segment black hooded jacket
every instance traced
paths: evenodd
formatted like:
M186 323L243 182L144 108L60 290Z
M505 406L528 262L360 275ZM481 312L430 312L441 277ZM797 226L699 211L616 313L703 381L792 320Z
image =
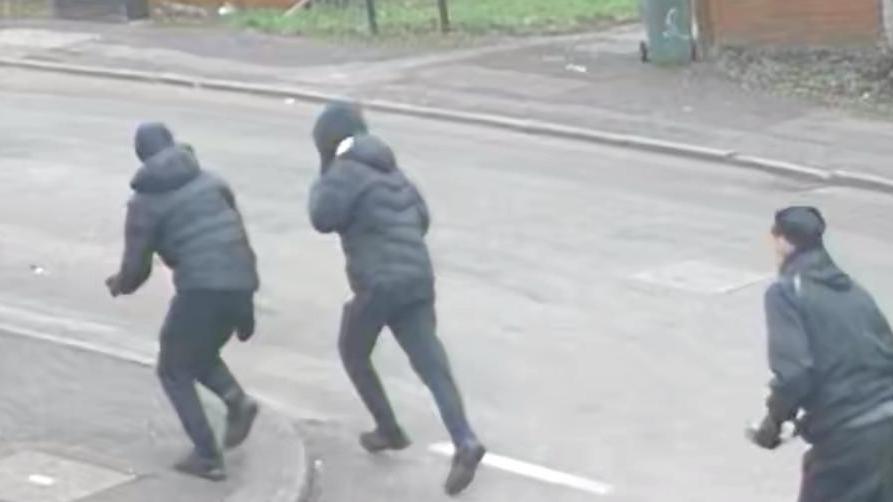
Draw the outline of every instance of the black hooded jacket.
M429 227L429 212L423 197L398 167L392 150L377 137L367 134L365 124L356 109L346 104L329 105L317 123L314 136L322 161L322 173L311 189L309 208L310 218L315 229L323 233L338 232L347 261L348 278L354 293L388 293L397 302L409 303L434 298L434 275L425 237Z
M819 247L793 255L783 267L781 277L768 289L765 298L769 338L769 358L774 377L768 402L769 414L778 423L794 419L801 411L800 427L805 439L815 442L837 429L867 425L885 419L893 418L893 334L886 319L869 293L838 268L825 250Z
M255 255L251 247L231 189L222 179L200 169L193 152L187 147L142 140L138 133L137 152L145 163L137 172L131 183L134 193L128 205L125 233L125 250L116 284L122 294L134 293L150 275L153 255L157 253L174 272L174 282L177 290L255 291L259 285ZM156 134L149 134L149 139L158 138Z

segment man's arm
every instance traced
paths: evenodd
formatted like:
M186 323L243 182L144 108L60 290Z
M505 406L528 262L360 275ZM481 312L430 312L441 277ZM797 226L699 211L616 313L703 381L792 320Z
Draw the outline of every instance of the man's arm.
M348 172L349 166L336 161L326 172L319 177L312 187L309 199L309 212L311 221L315 229L322 233L328 233L342 231L351 223L353 210L356 200L362 192L366 184L358 172Z
M424 197L416 185L413 185L413 190L418 200L418 206L422 224L423 234L426 236L429 230L431 221L430 212L429 208Z
M770 383L770 395L767 401L768 417L778 425L794 419L801 408L803 401L813 390L813 372L814 363L809 340L801 315L797 308L795 293L777 282L766 292L765 303L768 331L769 364L774 377Z
M151 274L155 242L155 223L152 215L147 208L140 205L136 200L132 200L128 205L125 229L125 249L120 268L118 274L109 280L109 287L114 296L121 294L132 294L142 286Z

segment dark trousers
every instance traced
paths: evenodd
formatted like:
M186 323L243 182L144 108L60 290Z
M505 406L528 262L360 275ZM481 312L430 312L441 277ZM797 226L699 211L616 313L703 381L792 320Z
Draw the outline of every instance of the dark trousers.
M161 332L160 349L157 371L164 390L172 404L187 434L194 444L198 454L206 458L217 457L220 451L196 391L195 382L200 383L215 394L231 409L244 399L244 392L221 358L220 351L249 313L253 314L252 292L189 291L178 293L173 299Z
M842 429L819 441L805 454L803 468L803 478L799 502L893 502L893 420L888 420L878 424L854 429Z
M393 410L371 361L372 352L383 327L389 327L409 359L414 370L433 395L443 420L454 443L459 446L476 439L469 425L459 392L453 378L445 350L436 333L436 320L434 304L432 300L403 305L394 305L388 294L359 294L344 307L339 340L339 350L347 372L364 403L375 419L378 429L384 432L395 431L400 429Z

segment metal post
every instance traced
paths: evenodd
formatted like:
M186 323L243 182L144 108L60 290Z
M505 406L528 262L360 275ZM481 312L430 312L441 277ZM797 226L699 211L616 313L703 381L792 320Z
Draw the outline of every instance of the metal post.
M447 2L447 0L438 0L439 11L440 17L440 22L441 32L445 34L450 31L450 25L449 12Z
M703 58L709 54L715 43L715 37L713 13L711 4L713 0L695 0L695 22L697 33L696 43L698 48L699 56Z
M378 35L379 31L378 26L374 0L366 0L368 19L370 31L373 35Z

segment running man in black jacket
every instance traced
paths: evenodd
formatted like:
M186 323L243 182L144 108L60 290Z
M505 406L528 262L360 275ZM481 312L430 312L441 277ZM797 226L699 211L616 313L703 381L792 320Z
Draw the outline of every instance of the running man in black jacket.
M760 426L752 431L752 439L760 446L772 450L781 444L781 432L784 422L795 422L799 432L812 446L804 460L800 502L893 502L893 334L886 319L869 293L837 267L823 245L826 223L817 209L806 207L792 207L777 212L772 233L780 263L780 277L767 291L765 301L769 338L769 363L774 376L767 405L768 413Z
M199 382L223 400L229 410L224 446L232 448L246 440L258 411L258 405L242 389L221 358L220 351L235 332L241 340L247 340L254 332L253 296L259 285L255 255L251 247L232 190L221 178L201 169L191 148L174 142L173 134L161 123L148 123L139 126L135 140L136 154L142 163L131 183L134 193L129 203L126 220L124 255L118 272L105 282L114 297L135 293L151 275L153 258L157 254L173 270L176 292L160 334L160 351L157 370L162 385L195 447L194 451L175 466L179 471L213 480L226 478L223 457L196 392L195 383Z
M453 496L465 489L472 481L486 451L470 427L442 344L436 334L434 272L425 239L430 223L428 208L421 194L398 167L394 154L384 142L369 134L359 108L352 103L336 102L326 107L314 128L314 138L321 157L321 174L311 190L309 211L313 226L322 233L339 233L347 262L347 274L355 297L344 307L339 343L340 354L348 374L376 423L376 430L361 435L361 444L369 452L405 449L410 442L399 425L370 358L381 331L388 326L409 358L414 369L433 394L456 449L452 468L445 485L446 492Z

